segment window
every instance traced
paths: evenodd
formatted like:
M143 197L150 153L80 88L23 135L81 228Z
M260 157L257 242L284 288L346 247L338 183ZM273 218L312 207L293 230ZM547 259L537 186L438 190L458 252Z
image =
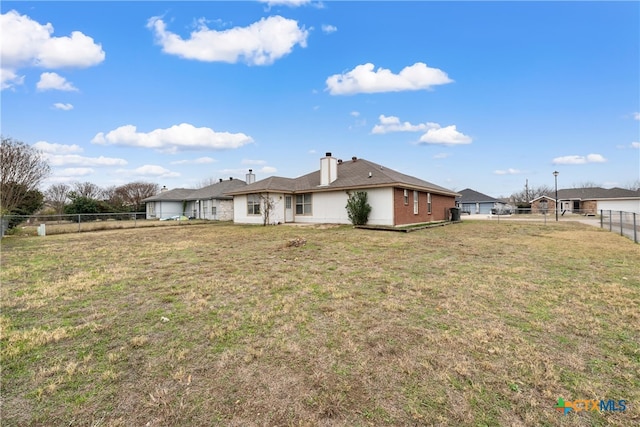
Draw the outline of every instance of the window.
M427 193L427 213L430 214L431 214L432 210L432 206L431 193Z
M215 218L217 211L217 210L216 206L212 206L211 211L211 215Z
M285 209L291 209L292 207L292 200L291 196L285 196Z
M418 214L419 209L418 200L418 191L413 190L413 196L414 214Z
M250 194L248 195L247 196L247 214L250 215L260 215L260 198L258 194Z
M407 205L408 205L408 191L406 188L404 191L404 204Z
M544 199L540 201L540 205L539 203L541 213L546 214L548 210L548 201L545 199Z
M304 214L308 215L312 214L312 201L311 203L312 198L310 193L305 194L296 195L296 214Z

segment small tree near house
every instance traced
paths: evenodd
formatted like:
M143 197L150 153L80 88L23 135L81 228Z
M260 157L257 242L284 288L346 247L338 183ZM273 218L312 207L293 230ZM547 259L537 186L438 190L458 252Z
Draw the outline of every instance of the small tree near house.
M368 202L368 197L366 192L358 191L349 195L346 207L349 219L353 225L365 225L368 221L369 215L372 209Z
M260 194L261 207L263 220L263 226L270 224L270 217L275 207L275 202L271 196L267 195Z

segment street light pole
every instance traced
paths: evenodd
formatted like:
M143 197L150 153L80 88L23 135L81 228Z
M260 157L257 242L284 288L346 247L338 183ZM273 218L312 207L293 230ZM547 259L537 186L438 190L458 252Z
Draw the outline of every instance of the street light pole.
M556 223L558 220L558 197L557 178L559 174L559 172L558 171L554 171L553 173L555 181L555 213Z

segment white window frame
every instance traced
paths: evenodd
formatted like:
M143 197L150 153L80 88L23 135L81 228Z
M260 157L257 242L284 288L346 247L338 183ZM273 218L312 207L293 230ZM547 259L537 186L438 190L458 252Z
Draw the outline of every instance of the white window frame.
M427 213L430 214L432 213L432 198L431 193L427 193Z
M404 189L404 205L408 205L408 190L406 189Z
M261 204L260 195L258 194L248 194L247 197L247 215L261 215Z
M312 193L305 193L296 195L296 204L295 202L296 207L295 214L298 215L312 215ZM300 210L299 212L299 208L301 208Z
M413 193L413 198L414 214L418 214L419 212L419 192L416 190L414 190Z

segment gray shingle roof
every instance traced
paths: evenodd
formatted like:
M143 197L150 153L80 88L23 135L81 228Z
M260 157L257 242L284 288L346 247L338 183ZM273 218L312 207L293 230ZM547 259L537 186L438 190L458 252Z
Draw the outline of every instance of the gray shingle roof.
M161 201L182 201L186 199L186 197L194 191L193 189L177 188L170 190L164 191L156 195L143 199L142 202Z
M288 193L293 193L327 191L377 187L388 187L397 186L454 196L458 193L437 185L396 171L364 159L345 161L337 164L337 179L327 186L320 186L320 170L315 171L297 178L270 177L256 182L236 191L229 192L228 194L246 194L260 192L274 191Z
M233 179L220 182L199 189L192 192L185 200L196 200L219 199L232 199L232 197L225 194L230 191L246 187L246 182L238 179Z
M488 202L495 203L500 201L487 195L468 188L459 191L460 196L459 201L462 203L475 203Z
M598 187L591 187L587 188L580 188L558 189L558 199L563 200L592 200L609 199L632 198L640 198L640 191L629 190L616 187L609 189ZM546 197L551 199L555 199L555 192L551 192L539 197Z
M220 182L198 189L187 189L181 188L165 191L145 199L141 202L162 201L183 201L196 200L219 199L231 199L232 197L225 194L229 191L245 187L247 185L245 181L237 179L233 179Z

